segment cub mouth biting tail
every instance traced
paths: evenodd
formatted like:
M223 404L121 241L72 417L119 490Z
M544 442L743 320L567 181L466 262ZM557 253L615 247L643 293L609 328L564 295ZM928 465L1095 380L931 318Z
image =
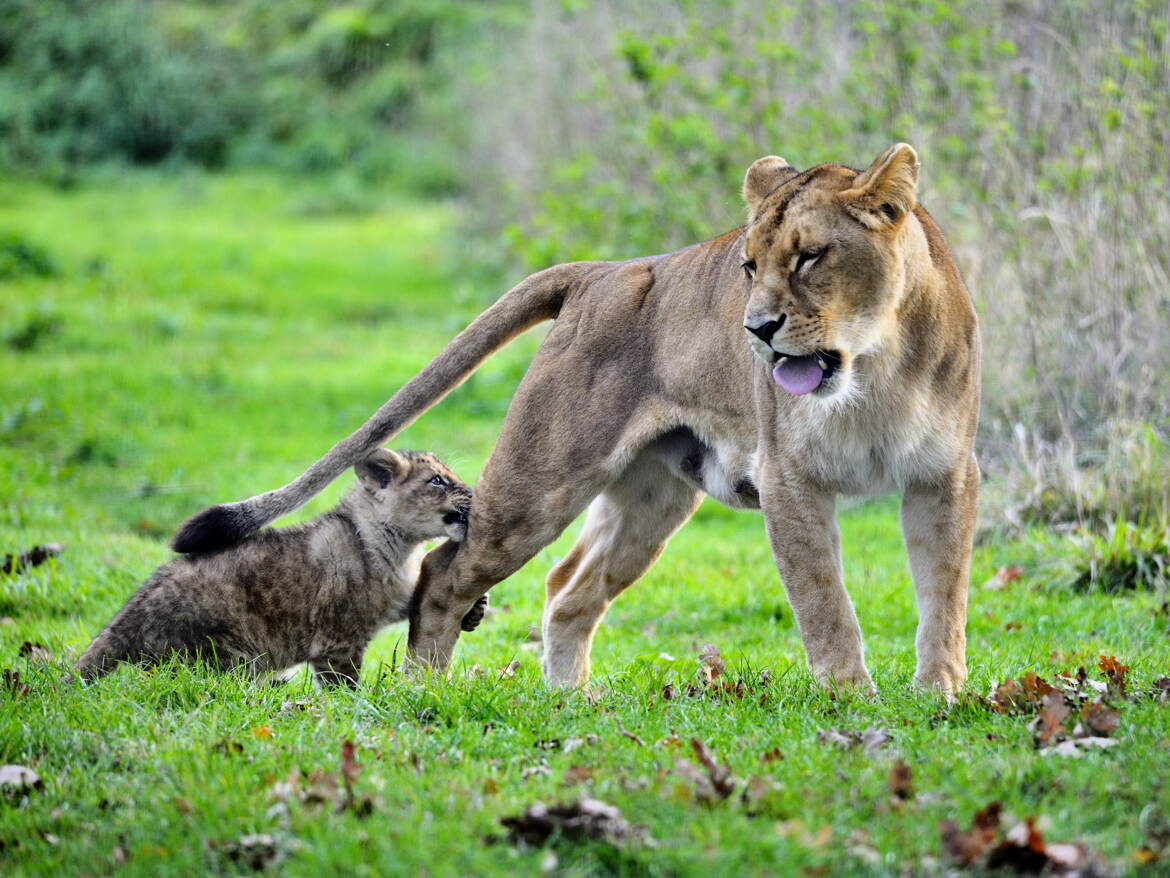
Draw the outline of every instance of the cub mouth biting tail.
M443 669L450 660L463 614L492 586L513 573L588 508L583 530L572 550L548 575L543 670L550 684L579 685L587 679L592 636L610 603L647 570L707 493L730 505L761 507L776 564L795 614L812 672L820 681L871 688L858 622L842 580L835 497L901 490L902 524L919 607L917 681L951 694L965 681L966 598L978 483L973 447L979 396L979 339L973 306L942 233L917 201L918 156L907 144L895 144L862 170L828 163L801 171L772 155L749 167L742 187L750 218L744 227L673 253L619 261L558 265L528 277L480 315L361 427L284 488L201 512L181 528L173 544L181 552L233 544L265 523L298 507L375 446L405 427L467 377L491 353L539 321L555 321L513 398L500 435L476 489L466 541L441 545L427 556L411 614L410 648L414 659Z

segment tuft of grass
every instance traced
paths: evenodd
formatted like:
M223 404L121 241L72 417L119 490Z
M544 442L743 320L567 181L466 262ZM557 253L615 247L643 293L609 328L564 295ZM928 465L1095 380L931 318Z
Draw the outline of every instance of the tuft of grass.
M51 277L57 273L56 264L48 250L16 231L0 232L0 281L26 276Z
M1170 528L1166 523L1142 524L1119 518L1112 522L1102 534L1086 530L1069 538L1073 549L1066 562L1069 568L1068 583L1073 590L1084 591L1093 589L1112 594L1144 589L1163 593L1170 582Z

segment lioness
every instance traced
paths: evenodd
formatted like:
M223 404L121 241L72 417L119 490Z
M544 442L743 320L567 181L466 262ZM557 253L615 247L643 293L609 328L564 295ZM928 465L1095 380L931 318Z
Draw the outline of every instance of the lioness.
M730 505L762 508L769 540L816 679L872 689L856 617L842 580L835 496L903 490L902 524L919 606L916 681L952 694L965 682L966 595L979 475L972 449L979 400L979 341L972 303L942 234L915 198L919 161L911 146L897 143L862 171L830 163L801 172L776 156L761 158L748 169L742 189L750 217L747 226L673 253L612 263L590 262L555 266L526 278L477 318L359 429L289 485L241 502L209 508L184 524L173 544L181 552L228 544L304 502L368 450L403 428L467 377L492 352L540 321L556 319L511 403L501 434L477 487L466 541L439 546L425 558L408 641L414 658L443 669L450 660L462 615L491 586L513 573L589 506L581 537L547 577L543 669L550 684L578 685L587 679L592 636L611 601L646 571L707 493Z
M185 659L201 654L222 669L244 664L255 674L279 671L307 660L323 683L355 685L367 644L380 627L405 618L417 581L424 540L445 536L457 542L465 536L471 492L442 462L430 454L377 449L355 465L358 482L335 509L302 526L261 532L233 548L173 560L157 570L90 645L76 665L83 679L95 679L121 661L153 663L177 654ZM477 604L462 622L468 631L481 620L484 606Z

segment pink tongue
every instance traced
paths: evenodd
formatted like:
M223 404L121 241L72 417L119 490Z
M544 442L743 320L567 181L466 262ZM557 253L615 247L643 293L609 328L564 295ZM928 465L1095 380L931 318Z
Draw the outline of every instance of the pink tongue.
M818 365L814 356L805 356L801 357L788 357L775 366L772 373L775 381L786 390L795 395L807 394L820 386L824 373Z

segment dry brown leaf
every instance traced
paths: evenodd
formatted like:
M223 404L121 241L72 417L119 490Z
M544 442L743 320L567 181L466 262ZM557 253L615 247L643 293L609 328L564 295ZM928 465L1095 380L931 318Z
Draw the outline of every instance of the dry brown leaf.
M33 790L39 791L43 789L43 782L37 773L26 766L14 764L0 766L0 793L7 795L22 795Z
M891 768L888 778L888 787L893 798L900 803L911 800L914 796L913 788L912 771L908 764L899 759Z
M612 843L640 835L641 831L630 826L617 808L595 799L582 798L576 802L548 806L538 802L531 805L519 815L501 818L501 824L508 829L510 841L538 848L556 835L572 840L598 840Z
M499 679L513 678L520 667L520 663L518 659L513 659L506 665L499 669Z
M1120 696L1125 698L1126 692L1126 676L1130 666L1120 663L1115 656L1108 656L1101 655L1098 664L1099 669L1104 673L1110 689Z
M574 786L585 782L591 779L593 770L586 766L578 764L573 764L566 769L563 782L567 786Z
M23 552L15 554L9 553L4 555L3 560L0 564L0 573L7 574L19 573L26 569L41 565L50 558L60 555L63 550L62 544L54 542L34 546Z
M1058 742L1062 737L1063 726L1071 712L1060 692L1053 691L1044 696L1042 702L1043 706L1034 723L1035 742L1037 747L1045 747Z
M1117 711L1110 709L1099 703L1088 703L1082 707L1080 714L1081 721L1090 734L1083 737L1095 736L1108 737L1119 726L1119 715Z
M995 575L985 582L983 587L988 590L1002 590L1012 583L1020 579L1022 575L1022 568L1017 564L1009 564L998 569Z
M620 729L621 736L629 739L639 746L646 746L646 742L636 734L625 729Z
M725 672L725 661L721 656L718 648L713 643L704 643L700 652L700 675L701 681L710 685Z
M23 696L29 694L31 691L30 685L22 682L19 671L6 668L2 670L2 685L4 689L8 691L15 697Z
M817 737L820 742L834 745L843 749L861 748L867 755L873 755L891 739L884 727L872 726L861 731L855 730L842 730L826 729L818 731Z
M45 663L51 662L53 658L53 653L41 643L26 640L20 646L18 650L18 656L25 658L30 662Z
M785 757L778 746L765 751L760 754L760 761L766 764L777 761L782 761Z
M982 857L989 844L995 839L1000 822L1002 807L1001 803L995 801L976 813L973 817L971 830L960 831L956 823L950 820L941 821L940 828L945 852L956 865L963 867L972 865Z
M1167 703L1170 699L1170 676L1166 676L1156 679L1153 683L1151 689L1152 695L1161 703Z
M223 855L234 864L257 872L262 871L280 862L287 854L289 845L280 843L273 835L267 833L243 835L237 840L218 845L212 844L212 848L218 848Z
M692 738L691 745L697 760L705 770L710 790L716 799L726 799L735 791L736 782L728 765L719 765L715 758L699 738Z
M1046 843L1031 816L1000 835L1001 805L996 801L975 815L972 830L960 832L952 821L943 821L941 828L944 849L954 864L962 868L974 867L981 871L1010 871L1020 874L1059 876L1063 878L1100 878L1105 872L1099 860L1082 845L1065 843Z

